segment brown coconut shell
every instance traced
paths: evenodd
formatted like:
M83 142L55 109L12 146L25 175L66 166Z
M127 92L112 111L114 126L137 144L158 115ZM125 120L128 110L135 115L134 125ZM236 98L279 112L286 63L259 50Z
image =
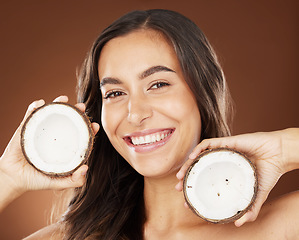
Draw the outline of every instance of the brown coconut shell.
M240 218L251 208L254 203L256 199L258 188L258 180L257 171L255 166L246 155L236 150L229 148L216 148L214 149L210 149L206 150L199 155L198 156L188 169L184 178L183 183L183 191L185 199L186 202L189 207L194 213L205 221L217 224L221 224L230 223L235 221ZM244 159L248 161L254 172L255 183L253 187L254 187L254 193L252 198L250 202L246 208L242 210L237 212L236 214L231 217L222 219L212 219L204 217L193 205L186 192L188 187L186 183L189 175L192 169L197 162L204 156L213 152L218 152L220 151L228 151L241 155Z
M28 117L24 123L21 130L21 148L24 156L28 163L32 166L38 171L48 176L53 177L65 177L70 175L74 172L81 166L87 162L92 152L94 141L94 136L90 121L87 115L74 106L68 103L60 102L53 102L46 104L34 110ZM89 134L88 147L85 152L85 154L82 161L75 168L71 170L70 171L57 173L44 171L35 166L31 161L31 160L27 154L26 151L24 135L26 130L26 127L28 123L31 119L38 111L51 105L59 105L57 104L64 105L73 109L74 110L81 116L85 123L88 129Z

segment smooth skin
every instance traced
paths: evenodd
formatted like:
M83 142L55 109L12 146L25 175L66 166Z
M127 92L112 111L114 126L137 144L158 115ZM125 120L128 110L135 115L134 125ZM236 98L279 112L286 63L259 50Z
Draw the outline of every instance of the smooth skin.
M153 31L143 30L110 40L103 48L99 62L99 76L103 98L102 113L102 121L103 127L115 149L125 158L132 167L147 179L166 178L171 177L172 181L175 174L186 160L188 156L200 141L201 120L199 111L192 93L185 81L174 50L161 35ZM154 144L135 146L129 145L125 138L136 137L145 137L151 135L161 135L166 132L170 134L167 142L162 145Z
M289 129L272 133L263 133L249 134L225 138L205 140L200 143L199 137L201 129L199 112L181 73L177 58L170 44L160 35L152 31L139 31L111 40L104 48L99 63L101 90L103 94L102 124L113 145L136 170L144 175L145 182L144 195L147 219L145 225L144 239L284 239L298 239L299 233L298 227L299 223L299 192L291 193L261 207L269 193L281 175L288 171L298 168L299 162L299 136L298 129ZM206 149L221 146L227 146L243 152L249 156L257 166L260 178L260 189L257 201L252 210L236 223L215 225L206 222L193 214L190 209L183 207L185 201L182 191L182 180L188 167L199 153ZM1 158L0 166L1 172L0 180L10 179L11 183L9 191L18 195L26 191L37 189L60 189L82 185L87 166L82 166L69 179L52 180L36 172L33 168L26 164L25 160L19 153L20 148L17 133ZM127 139L152 134L160 135L160 132L171 130L167 140L161 146L151 142L147 147L129 145ZM45 228L30 236L26 239L61 239L59 223ZM16 171L24 172L24 176L15 180L9 177ZM5 195L0 195L0 199L5 199L3 206L14 199ZM156 71L155 66L164 66L171 70ZM98 125L93 123L94 133L98 131ZM35 105L42 105L44 102L36 102ZM82 111L84 111L83 105L79 105ZM27 176L27 183L22 183ZM31 106L29 112L35 107Z

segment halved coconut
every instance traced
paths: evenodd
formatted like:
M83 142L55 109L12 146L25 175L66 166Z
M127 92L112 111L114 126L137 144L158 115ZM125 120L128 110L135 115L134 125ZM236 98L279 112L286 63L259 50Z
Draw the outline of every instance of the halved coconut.
M27 119L22 128L21 135L21 144L23 153L28 162L38 170L50 176L65 176L70 174L76 170L81 165L86 162L91 153L93 142L93 135L90 122L86 115L76 108L66 103L57 102L53 103L47 104L35 110Z
M216 149L208 150L199 155L192 165L190 166L184 179L184 185L183 189L186 201L190 208L200 217L207 221L215 223L225 223L234 221L241 217L251 206L256 198L257 186L257 176L255 167L246 156L234 150L226 148L220 148Z

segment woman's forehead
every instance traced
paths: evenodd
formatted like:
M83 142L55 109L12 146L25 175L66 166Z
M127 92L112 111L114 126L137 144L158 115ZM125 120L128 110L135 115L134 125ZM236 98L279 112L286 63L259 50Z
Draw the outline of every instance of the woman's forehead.
M138 29L123 35L113 38L106 43L103 47L102 52L111 45L115 47L119 46L125 42L130 42L135 43L133 42L142 43L151 42L160 45L161 43L168 44L171 48L172 46L171 41L169 41L167 37L161 32L156 30L150 29Z
M178 67L178 61L177 56L173 48L166 39L163 35L156 31L152 30L139 30L123 36L117 37L111 40L103 47L99 60L98 66L100 75L105 74L110 72L110 68L113 67L113 71L116 71L115 66L126 67L132 70L139 66L145 69L150 66L161 65L167 65L171 67ZM140 65L146 65L143 67Z

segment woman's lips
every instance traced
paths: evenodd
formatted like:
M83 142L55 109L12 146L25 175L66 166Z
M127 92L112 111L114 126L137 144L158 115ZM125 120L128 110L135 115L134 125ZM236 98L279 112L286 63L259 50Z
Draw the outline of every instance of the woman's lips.
M129 147L134 149L137 152L147 152L152 151L164 145L171 137L175 129L165 129L161 130L148 130L143 132L131 134L123 138Z

